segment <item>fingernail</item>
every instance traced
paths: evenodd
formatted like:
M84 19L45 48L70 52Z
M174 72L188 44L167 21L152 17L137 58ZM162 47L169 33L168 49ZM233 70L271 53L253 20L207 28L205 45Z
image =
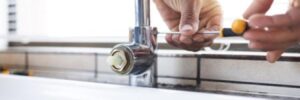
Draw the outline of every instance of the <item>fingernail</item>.
M270 63L274 63L278 60L269 56L266 56L267 61Z
M188 25L183 25L181 29L182 32L192 31L193 29L193 27L192 26L187 24Z
M270 63L275 63L270 59L272 58L268 55L266 55L266 60Z
M276 63L276 62L280 57L281 56L276 56L268 54L267 54L266 58L269 63Z
M248 46L250 49L254 49L255 48L255 44L250 42L248 45Z

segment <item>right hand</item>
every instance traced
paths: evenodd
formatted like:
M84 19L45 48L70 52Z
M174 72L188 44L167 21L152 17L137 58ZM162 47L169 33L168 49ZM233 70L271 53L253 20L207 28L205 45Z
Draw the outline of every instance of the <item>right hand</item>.
M221 27L221 19L222 17L220 5L218 4L217 0L154 0L155 3L162 17L167 25L171 31L179 31L182 33L179 35L172 35L168 34L166 37L166 41L173 46L192 51L197 51L201 49L206 46L210 46L212 43L213 39L217 37L217 35L212 35L202 34L201 32L204 30L219 30Z
M267 54L266 59L270 62L272 63L279 59L283 52L288 48L293 45L297 44L300 40L300 5L299 7L300 0L292 0L290 7L290 8L285 14L281 14L272 16L268 16L264 14L269 10L273 2L273 0L253 0L253 2L244 14L244 19L248 19L250 28L247 32L244 33L244 38L250 41L249 47L255 49L263 50L267 51ZM270 30L268 31L262 29L266 27Z

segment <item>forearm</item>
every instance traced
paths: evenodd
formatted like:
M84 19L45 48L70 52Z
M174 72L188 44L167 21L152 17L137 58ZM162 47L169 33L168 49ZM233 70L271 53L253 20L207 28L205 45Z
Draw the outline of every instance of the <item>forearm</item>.
M191 8L193 8L193 10L195 13L200 12L200 11L202 7L202 2L206 0L192 0L188 2L187 1L189 0L164 0L162 1L166 3L166 5L167 5L172 9L175 11L180 12L182 12L182 9L183 11L186 3L190 3L194 6L192 7L191 6L190 4L188 7Z

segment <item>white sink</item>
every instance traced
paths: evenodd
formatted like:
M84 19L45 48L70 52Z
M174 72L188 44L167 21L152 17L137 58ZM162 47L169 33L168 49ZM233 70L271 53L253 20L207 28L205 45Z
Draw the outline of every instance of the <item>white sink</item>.
M135 87L114 85L96 83L82 82L65 80L51 79L31 77L15 76L4 75L0 75L0 99L3 100L160 100L164 99L169 100L264 100L266 99L241 97L235 96L221 95L204 93L194 92L179 91L171 90L160 89Z

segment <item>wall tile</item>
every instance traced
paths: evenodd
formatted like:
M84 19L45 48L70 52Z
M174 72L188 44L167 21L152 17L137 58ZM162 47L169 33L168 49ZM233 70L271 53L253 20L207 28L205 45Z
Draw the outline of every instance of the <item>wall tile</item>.
M196 80L182 79L172 78L168 78L158 77L157 82L160 84L166 84L177 85L192 86L196 86Z
M25 54L23 53L0 53L0 64L3 65L19 66L23 66L23 68L25 64L26 66L25 59Z
M201 78L209 79L226 80L238 81L251 82L265 83L280 84L292 85L296 85L300 86L300 62L294 62L280 61L274 64L268 63L267 61L259 60L244 60L222 59L213 59L203 58L201 61Z
M296 88L280 87L268 86L256 85L240 84L230 83L216 82L212 82L202 81L200 86L202 90L216 91L231 92L256 94L265 95L280 96L291 97L295 97L299 98L300 96L300 88Z
M29 65L31 69L53 69L67 69L71 70L90 71L94 71L95 69L95 56L91 54L85 54L87 55L81 54L29 54Z
M196 78L197 74L197 58L193 58L179 57L158 57L158 76L166 76L181 77Z
M98 66L98 70L101 74L101 72L108 73L116 73L114 72L113 72L110 66L107 62L107 59L108 55L99 55L97 59Z

